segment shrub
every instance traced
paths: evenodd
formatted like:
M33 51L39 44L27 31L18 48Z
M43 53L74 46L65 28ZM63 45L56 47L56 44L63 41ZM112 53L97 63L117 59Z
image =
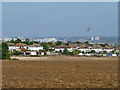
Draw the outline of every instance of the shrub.
M3 58L1 59L10 59L10 55L8 50L8 46L7 43L3 42L0 46L1 50L0 48L0 53L2 56L0 56L1 57ZM2 53L3 54L1 54L1 53Z
M74 56L74 53L72 52L68 52L68 55Z
M19 51L15 51L13 54L17 56L21 55L20 54L20 52Z
M18 60L20 59L14 58L10 59L13 60Z

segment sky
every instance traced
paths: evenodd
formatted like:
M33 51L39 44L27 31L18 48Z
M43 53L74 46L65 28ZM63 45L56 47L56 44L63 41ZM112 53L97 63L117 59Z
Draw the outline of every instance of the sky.
M24 37L77 37L90 36L116 37L118 33L118 3L116 2L15 2L3 2L2 7L2 35L6 37L19 37L17 36ZM91 27L90 31L87 31L88 27Z

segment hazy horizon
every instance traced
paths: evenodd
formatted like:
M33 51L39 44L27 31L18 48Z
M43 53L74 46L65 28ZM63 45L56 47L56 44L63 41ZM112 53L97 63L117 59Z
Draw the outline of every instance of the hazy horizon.
M106 37L117 37L118 35L118 10L117 2L81 2L73 3L75 2L67 3L69 2L57 3L53 2L49 3L38 2L36 3L32 2L30 3L26 2L18 3L10 2L12 3L7 2L3 2L2 10L3 8L2 15L2 24L3 26L2 35L8 37L19 37L17 36L24 37L84 37L88 36L89 37L93 36ZM91 27L91 30L89 32L87 31L88 27Z

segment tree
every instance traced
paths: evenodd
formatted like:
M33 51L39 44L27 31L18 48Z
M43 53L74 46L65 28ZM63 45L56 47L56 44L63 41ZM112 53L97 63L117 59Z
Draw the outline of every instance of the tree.
M19 51L15 51L14 54L14 55L19 56L20 54L20 52Z
M25 42L29 42L29 39L27 38L26 37Z
M25 39L25 44L29 45L29 39Z
M57 41L56 46L60 46L62 43L61 41Z
M82 53L85 53L83 50Z
M109 44L104 43L106 44L99 44L103 47L104 47Z
M2 59L2 45L0 43L0 59Z
M75 44L80 44L80 42L78 41L76 41Z
M73 51L74 55L76 55L80 53L80 51L79 50L75 50Z
M63 51L63 54L67 54L68 52L67 48L66 47Z
M106 52L108 51L103 51L104 54L108 53Z
M93 44L89 44L89 46L93 46Z
M60 50L59 53L62 54L62 50Z
M12 37L12 41L11 39L10 43L15 43L15 42Z
M53 52L55 50L53 49L49 49L50 52Z
M33 42L30 42L29 45L33 45Z
M68 52L68 55L74 56L74 52Z
M8 46L7 43L3 42L1 48L2 46L2 59L10 59L10 55L8 50Z
M91 53L96 53L95 50L91 50Z
M39 44L37 41L34 41L34 43Z
M115 53L114 49L112 52L111 50L111 54L114 54Z
M10 59L10 54L8 53L6 53L6 59Z
M66 43L64 44L68 46L69 44L70 43Z
M89 44L89 42L87 41L83 43Z
M47 52L49 49L49 48L47 44L48 43L43 42L43 43L40 44L43 46L43 50L44 48Z
M28 45L26 49L28 50L29 49Z
M23 42L18 38L16 38L18 39L14 41L16 42L14 42L15 44Z
M56 45L52 42L48 42L48 45L52 47L53 46L54 46Z

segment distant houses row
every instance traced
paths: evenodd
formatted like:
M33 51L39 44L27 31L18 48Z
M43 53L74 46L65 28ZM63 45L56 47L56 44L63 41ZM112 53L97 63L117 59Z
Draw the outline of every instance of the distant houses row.
M66 49L70 52L74 52L72 51L77 50L81 52L77 55L87 55L85 56L93 55L92 51L94 50L96 53L102 53L102 56L104 51L109 54L114 51L115 53L112 54L116 54L117 55L111 55L109 56L114 56L118 55L116 53L118 52L119 51L117 46L115 46L105 45L104 47L98 44L99 45L93 45L91 46L85 43L83 44L73 44L66 46L68 45L53 46L55 47L49 47L49 49L50 49L54 52L47 51L46 54L49 55L53 55L59 53L57 52L62 52ZM23 43L19 43L15 45L16 44L11 43L7 43L9 48L9 51L24 51L24 55L45 55L45 52L39 52L45 50L42 48L44 47L39 44L34 43L33 45L27 45Z
M15 45L16 44L10 43L8 43L9 52L10 51L14 51L12 50L18 51L25 50L36 51L43 50L43 46L42 46L39 44L34 43L33 45L27 45L23 43L19 43Z
M87 44L77 44L79 45L74 45L64 46L66 45L53 47L51 48L55 50L53 51L59 51L57 52L62 51L62 53L64 49L67 48L67 50L71 52L75 50L78 50L85 53L91 52L93 50L98 53L101 52L106 51L107 53L111 53L113 51L118 52L119 51L117 46L115 47L116 46L111 46L107 45L104 47L103 47L100 45L96 45L90 46Z

